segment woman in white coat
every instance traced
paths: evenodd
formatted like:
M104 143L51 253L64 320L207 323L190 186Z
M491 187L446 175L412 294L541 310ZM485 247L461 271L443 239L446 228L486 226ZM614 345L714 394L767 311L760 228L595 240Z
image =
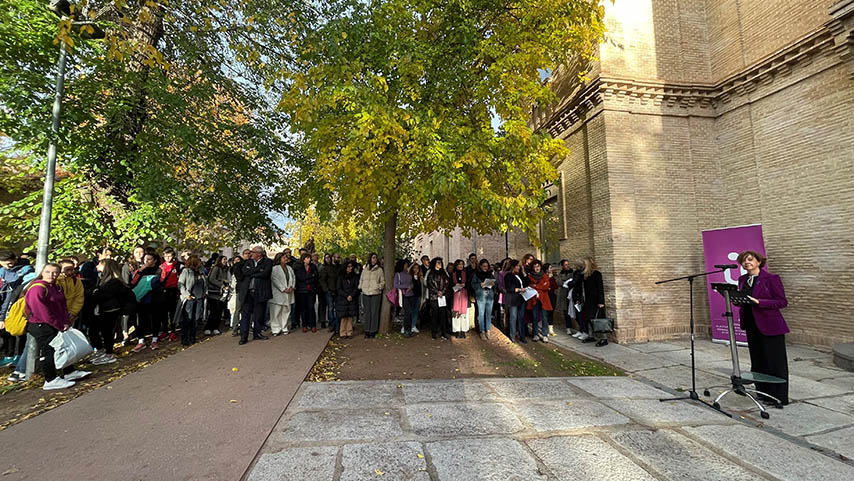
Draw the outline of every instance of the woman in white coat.
M287 263L289 259L288 256L282 256L279 265L274 266L271 273L272 293L272 297L269 301L270 313L270 320L272 335L277 336L284 334L288 334L288 322L290 314L291 306L294 301L295 274L293 270Z

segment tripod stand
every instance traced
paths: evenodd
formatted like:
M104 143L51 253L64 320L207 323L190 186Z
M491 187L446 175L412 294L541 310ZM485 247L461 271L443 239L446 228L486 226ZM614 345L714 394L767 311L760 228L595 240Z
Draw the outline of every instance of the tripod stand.
M684 280L688 280L689 289L690 330L691 362L691 373L692 385L688 396L658 399L662 402L676 400L690 400L697 401L727 416L732 417L730 414L715 408L714 406L701 399L696 390L695 342L695 324L693 307L694 303L693 288L694 280L699 277L704 277L713 274L724 272L726 269L719 270L696 274L665 280L655 282L655 285Z

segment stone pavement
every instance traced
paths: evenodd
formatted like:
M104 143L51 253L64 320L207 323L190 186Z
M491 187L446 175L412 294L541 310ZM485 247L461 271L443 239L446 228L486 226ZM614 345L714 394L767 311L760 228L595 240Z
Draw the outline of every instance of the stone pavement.
M623 480L630 481L659 480L821 480L834 481L854 479L854 465L815 451L801 442L784 439L775 434L693 403L657 400L672 394L655 388L649 382L623 377L500 379L405 381L350 381L330 383L304 383L263 448L248 476L248 481L291 480L307 481L414 480L422 481L525 480Z
M770 419L764 420L759 417L758 410L748 398L729 394L721 401L722 408L772 433L790 436L818 448L854 460L854 372L844 371L834 364L830 353L803 346L787 345L790 377L790 405L781 410L769 409ZM616 366L627 372L630 376L651 381L655 386L686 391L691 389L691 374L690 341L684 340L621 345L612 343L599 349L593 344L583 344L562 332L550 339L555 344ZM695 341L697 373L697 390L703 400L710 402L725 388L710 389L712 397L703 397L705 387L728 384L732 366L729 346L704 339ZM739 347L740 367L749 371L750 363L747 347Z
M237 339L228 335L219 336L175 354L49 411L0 432L0 480L146 480L167 481L180 480L233 481L243 476L328 341L329 333L304 334L300 333L238 346Z

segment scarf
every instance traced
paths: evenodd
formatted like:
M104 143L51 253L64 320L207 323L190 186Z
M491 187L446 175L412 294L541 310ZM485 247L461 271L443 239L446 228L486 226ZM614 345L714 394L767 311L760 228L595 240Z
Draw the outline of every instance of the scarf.
M538 273L533 271L528 275L531 277L536 281L539 281L545 274L546 273L542 270Z

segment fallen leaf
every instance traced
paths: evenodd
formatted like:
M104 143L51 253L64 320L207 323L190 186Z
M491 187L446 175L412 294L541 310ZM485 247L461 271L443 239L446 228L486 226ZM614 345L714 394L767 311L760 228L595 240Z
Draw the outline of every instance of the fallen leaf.
M375 470L374 470L376 475L381 476L385 474L384 472L380 470L375 468Z
M418 452L417 456L419 459L423 459L424 457L424 455L419 453Z
M229 401L231 402L229 403L237 403L238 401L233 399Z
M233 367L232 370L232 372L238 372L238 368L237 367Z
M2 473L3 477L4 476L11 474L18 473L20 470L17 468L10 468Z

